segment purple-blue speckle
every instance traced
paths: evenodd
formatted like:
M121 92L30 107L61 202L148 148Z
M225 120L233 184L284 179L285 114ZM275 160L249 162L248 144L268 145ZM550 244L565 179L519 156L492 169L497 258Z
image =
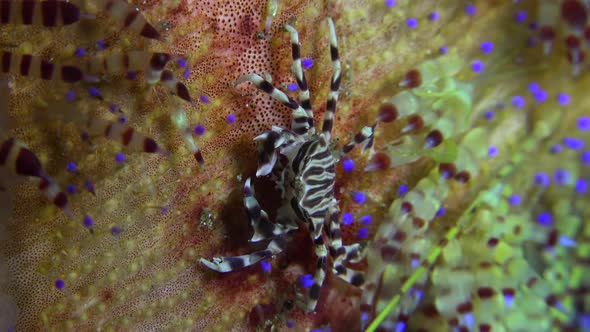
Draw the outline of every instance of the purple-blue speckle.
M510 196L509 200L509 204L515 206L520 204L522 200L520 196L516 194L514 194Z
M342 221L343 225L349 225L353 223L354 219L353 215L352 214L347 212L342 215Z
M493 42L489 41L484 41L480 46L480 50L485 53L488 54L492 52L494 48L494 46Z
M585 143L584 140L578 138L570 137L565 137L563 140L563 144L568 148L574 150L579 150L583 148Z
M312 67L314 63L314 61L310 58L305 58L301 61L304 69L308 69Z
M343 167L344 171L348 173L352 171L354 168L354 161L351 159L345 159L343 162Z
M543 226L551 226L551 225L553 222L553 217L551 213L547 211L544 211L538 214L536 219L538 224L542 225Z
M471 67L472 71L477 73L483 71L485 67L482 61L478 60L474 60L471 65Z
M566 105L569 104L570 100L570 98L568 94L564 93L559 93L557 97L558 103L562 105Z
M196 125L194 129L195 134L199 136L203 135L206 131L205 127L202 125Z
M362 192L358 191L354 191L352 195L352 198L355 203L359 204L363 204L365 203L367 198L365 194Z
M525 105L525 99L521 96L514 96L511 101L512 101L513 106L519 108L523 108Z
M55 281L55 287L58 289L63 289L65 286L65 282L63 280L59 279Z
M406 20L406 24L409 28L413 29L417 27L418 26L418 22L416 18L409 18Z
M590 117L588 116L583 116L579 117L577 122L577 126L580 131L590 131Z
M235 115L231 114L230 114L226 117L226 121L228 124L232 124L235 123L236 119Z
M547 174L540 172L538 173L536 173L534 177L534 183L539 186L544 187L548 186L550 183L550 178Z

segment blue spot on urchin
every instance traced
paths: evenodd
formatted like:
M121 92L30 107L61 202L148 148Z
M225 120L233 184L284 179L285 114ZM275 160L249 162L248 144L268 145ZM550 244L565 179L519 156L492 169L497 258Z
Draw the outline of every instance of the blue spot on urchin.
M545 187L549 185L551 180L547 174L540 172L538 173L536 173L534 177L534 181L535 185L542 186L540 187Z
M495 146L491 146L490 148L489 146L488 152L488 156L490 157L494 157L498 155L499 151L497 147Z
M428 19L431 21L437 21L440 17L439 13L436 11L433 12L428 15Z
M263 272L270 272L271 268L271 264L265 259L264 259L260 261L260 265Z
M418 27L418 20L415 18L409 18L406 20L406 24L409 28L414 29Z
M485 53L488 54L492 52L494 48L494 46L493 42L489 41L484 41L480 46L480 50Z
M305 58L301 61L304 69L308 69L312 67L314 63L314 61L310 58Z
M372 219L371 215L363 215L365 216L361 216L359 219L362 223L363 225L367 225L367 226L371 224L372 220Z
M343 167L344 171L348 173L353 171L355 165L353 160L351 159L346 159L344 160L343 161Z
M401 184L398 190L398 196L400 197L404 197L407 193L409 189L408 185L406 184Z
M366 202L367 196L363 193L359 191L354 191L352 195L352 198L355 203L359 204L363 204Z
M531 82L528 86L528 90L532 93L534 94L536 92L540 90L540 86L539 84L535 82Z
M590 165L590 150L586 151L585 151L580 155L582 163L586 165Z
M537 90L533 95L534 99L538 102L541 103L545 102L548 98L548 93L544 90Z
M83 223L84 227L89 228L91 228L94 224L94 223L93 219L89 216L85 216L83 220Z
M72 101L74 100L76 95L74 91L73 90L69 90L66 94L66 98L68 101Z
M577 193L583 194L587 193L589 188L589 184L587 180L585 179L580 178L579 180L578 178L575 184L575 189Z
M586 116L582 116L578 118L577 122L577 126L580 131L590 131L590 117Z
M347 212L342 215L342 221L343 225L349 225L353 223L354 219L353 215L352 214Z
M446 210L445 208L441 206L437 211L435 215L437 217L441 217L445 215L446 214Z
M115 226L111 227L111 231L110 229L112 235L116 235L120 234L122 230L117 226Z
M568 148L574 150L579 150L583 148L584 146L584 140L578 138L570 137L565 137L563 140L563 144Z
M122 153L118 153L115 155L115 159L117 163L122 163L124 162L126 158L124 154Z
M559 93L557 97L558 103L562 105L566 105L569 104L570 100L570 98L568 94L564 93Z
M396 3L396 1L394 0L385 0L385 5L391 8L395 7Z
M358 230L358 234L357 235L359 239L366 239L368 237L369 233L368 229L364 228L362 228Z
M510 196L509 200L509 204L513 206L519 205L520 204L522 200L520 196L518 194L514 194Z
M512 101L513 106L517 108L522 108L524 107L526 103L524 98L521 96L514 96L511 101Z
M485 67L483 62L479 60L474 60L471 65L471 68L473 72L478 73L484 70Z
M300 285L304 288L308 288L312 286L314 284L314 280L312 275L310 274L306 274L302 276L301 276L299 280Z
M66 170L71 173L76 172L77 170L77 165L73 162L68 162L66 166Z
M69 184L66 189L69 194L72 195L76 193L77 192L77 188L76 185L72 184Z
M228 124L232 124L235 123L236 119L235 115L231 114L230 114L226 117L226 121Z
M203 135L206 131L205 127L202 125L196 125L194 129L194 133L199 136Z
M290 83L292 84L288 84L287 89L289 91L293 92L298 90L298 85L295 83Z
M553 222L553 217L551 213L547 211L542 211L544 212L539 213L536 218L538 224L542 225L543 226L551 226Z
M59 279L55 281L55 287L58 289L63 289L65 286L65 282L63 280Z
M560 169L556 169L554 173L554 177L556 184L562 186L567 185L571 183L571 175L569 171L565 169L559 168Z

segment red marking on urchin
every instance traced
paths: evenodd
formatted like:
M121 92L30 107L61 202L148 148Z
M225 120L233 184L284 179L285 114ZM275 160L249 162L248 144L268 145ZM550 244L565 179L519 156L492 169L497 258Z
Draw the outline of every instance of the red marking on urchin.
M487 299L493 297L495 294L495 292L493 288L489 287L479 287L477 291L478 295L481 299Z
M527 287L531 288L535 285L538 280L536 277L531 277L527 282L527 284L526 282Z
M575 0L564 0L561 7L561 12L562 18L566 20L569 25L575 28L582 28L585 26L588 16L585 6L579 1Z
M470 179L471 176L469 172L464 170L456 174L455 177L454 177L457 182L462 183L467 183Z
M395 234L394 233L393 238L395 241L402 242L406 239L407 236L405 232L401 230L397 230Z
M438 129L433 129L427 136L425 140L424 147L426 149L432 148L437 146L441 144L444 139L443 135L442 134Z
M504 296L509 296L513 297L515 295L516 291L514 288L504 288L503 287L502 292Z
M404 79L401 83L401 86L406 86L410 88L416 88L420 86L422 82L422 79L421 74L418 70L414 69L412 69L406 73Z
M555 31L553 27L549 26L542 26L540 30L540 38L545 41L552 41L555 37Z
M448 179L454 177L457 171L456 166L452 163L441 163L439 166L439 173L443 178Z
M557 229L552 229L548 235L547 240L547 245L552 247L556 245L558 240L558 237L559 233Z
M484 323L480 324L479 323L479 328L480 332L491 332L492 328L490 324Z
M390 103L385 103L380 106L380 107L378 111L378 115L377 120L379 121L388 123L396 120L399 114L397 108L394 104Z
M384 170L388 169L391 163L390 157L386 153L380 152L376 152L371 159L370 163L366 168L365 166L365 171L382 170Z
M413 226L417 229L421 229L425 225L425 221L423 219L419 218L415 217L417 218L413 218L412 222Z
M572 35L570 35L565 39L565 43L568 48L572 49L576 49L580 47L581 43L580 39Z
M548 306L555 307L557 304L558 300L555 294L549 294L545 299L545 301Z
M408 213L412 211L413 209L413 205L411 203L407 202L403 202L401 206L401 213Z
M397 255L399 251L396 247L388 245L382 247L380 251L381 257L384 262L391 263L395 262L396 260L399 256Z
M472 311L473 309L473 304L470 302L465 302L458 305L457 304L456 311L460 314L465 314Z
M489 237L488 243L487 241L488 246L492 247L492 248L496 246L499 242L499 239L495 237L491 237L490 239Z
M428 304L424 307L423 311L424 315L430 318L433 318L438 316L439 314L439 312L434 304Z
M418 115L413 115L409 117L408 116L407 124L402 130L403 133L411 131L416 131L422 129L424 126L424 121L422 117Z

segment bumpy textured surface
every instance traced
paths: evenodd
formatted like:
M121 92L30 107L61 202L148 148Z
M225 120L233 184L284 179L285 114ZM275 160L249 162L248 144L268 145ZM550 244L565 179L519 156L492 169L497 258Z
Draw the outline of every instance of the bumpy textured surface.
M137 50L162 51L186 56L189 72L172 62L168 66L187 86L195 102L194 106L169 93L162 85L148 86L141 77L129 81L124 74L104 77L100 82L73 84L2 74L0 92L0 141L13 136L28 144L63 190L74 184L77 190L68 197L73 220L46 200L34 179L15 179L0 172L0 331L182 330L213 331L269 329L302 331L311 329L352 330L367 326L397 294L401 297L382 324L382 330L443 331L448 329L491 331L589 329L590 249L590 123L587 67L575 67L590 41L585 1L351 1L280 1L269 31L262 33L269 1L132 1L161 33L164 41L148 40L122 28L98 10L94 19L60 28L1 25L0 48L16 53L40 55L54 61L79 63L76 48L85 48L85 58L101 53ZM368 258L359 266L367 272L367 285L360 290L328 275L316 312L308 315L290 305L301 277L314 271L313 245L303 229L286 252L272 261L269 273L260 265L220 276L197 263L200 258L253 252L247 241L252 233L242 203L243 180L254 175L257 162L252 138L273 125L290 127L290 111L247 83L234 88L233 82L245 73L270 74L275 86L287 91L292 83L289 35L281 27L289 21L299 32L303 58L314 60L307 72L317 124L321 122L331 76L326 16L334 17L343 67L343 80L333 133L340 147L364 126L374 122L381 104L411 100L393 97L409 91L421 106L414 111L425 126L405 132L409 115L376 127L374 155L353 153L354 169L337 164L336 192L343 218L349 212L355 221L342 227L344 243L365 242ZM81 113L113 121L123 115L129 125L158 142L170 155L139 153L103 137L80 139ZM198 165L170 116L182 109L188 115L188 127L204 126L205 134L192 136L202 150L206 169ZM269 179L254 179L257 198L273 219L279 201ZM459 176L441 180L439 163L453 164ZM424 149L425 143L435 129L444 134L440 146ZM90 98L88 88L97 87L106 103ZM423 83L414 88L415 77L406 72L418 68ZM109 113L109 103L116 103L124 113ZM84 188L88 179L94 187L95 196ZM360 205L356 191L366 194L366 202ZM74 101L65 101L70 90L75 92ZM118 152L125 153L125 161L115 160ZM411 108L397 106L401 116ZM67 171L71 161L78 169Z

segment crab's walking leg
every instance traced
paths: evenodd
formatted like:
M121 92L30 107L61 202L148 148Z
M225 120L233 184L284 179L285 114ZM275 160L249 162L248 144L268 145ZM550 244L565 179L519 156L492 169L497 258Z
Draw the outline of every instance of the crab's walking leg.
M254 191L251 185L251 179L248 178L245 183L244 190L244 197L243 201L254 232L250 242L257 242L263 240L269 239L286 234L289 229L288 229L282 225L271 223L266 212L262 209L254 196Z
M333 260L333 273L347 282L355 286L361 286L364 282L364 273L347 268L343 265L343 261L351 262L354 263L359 261L362 257L360 253L360 245L357 243L345 246L342 243L337 206L331 210L327 225L329 238L331 239L329 246L331 256Z
M336 107L341 79L341 63L339 57L337 38L334 24L331 18L328 18L328 21L330 33L330 51L333 70L330 89L325 111L322 129L322 134L329 143L331 136L331 131L333 127L334 116L336 111Z
M314 127L314 123L312 106L310 100L310 94L307 82L302 68L299 39L297 29L286 23L285 28L290 34L292 49L292 57L293 63L291 68L292 72L296 79L300 91L298 96L300 104L306 112L307 116L307 120L310 129Z
M241 77L236 81L236 85L246 81L252 82L256 87L292 110L292 123L291 128L296 134L303 135L309 130L308 116L304 109L292 99L280 90L275 88L272 84L256 74L248 74Z
M375 125L371 126L365 126L360 132L356 134L353 140L342 147L342 151L343 155L347 154L353 150L357 145L362 144L362 150L364 151L372 146L373 142Z
M268 258L283 251L286 245L289 228L274 224L269 221L267 213L261 208L257 200L255 199L253 190L251 186L251 179L247 178L244 188L244 204L255 232L250 241L255 242L267 239L272 238L266 249L249 254L231 257L222 257L214 258L210 261L201 258L200 262L211 269L220 272L231 272L254 264L263 259Z
M226 257L217 257L209 261L203 258L199 261L210 269L220 272L229 272L238 270L255 264L263 259L268 258L283 251L286 245L286 240L284 236L278 236L270 242L265 250L261 250L256 252L240 256Z

